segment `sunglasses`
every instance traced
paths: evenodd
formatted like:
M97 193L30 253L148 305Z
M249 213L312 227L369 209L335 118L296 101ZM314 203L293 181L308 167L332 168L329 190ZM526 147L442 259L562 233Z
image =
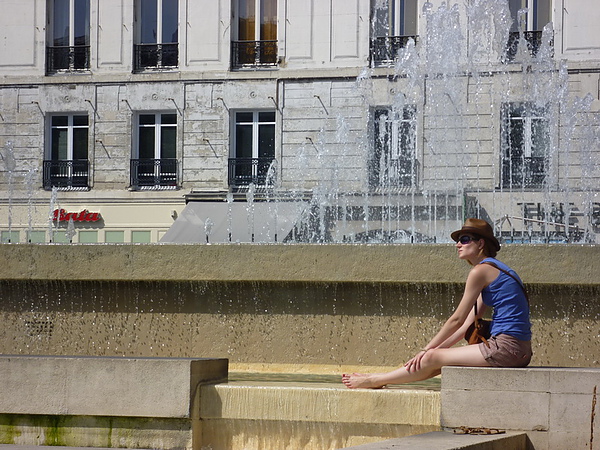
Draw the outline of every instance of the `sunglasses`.
M459 237L458 242L463 245L465 245L471 242L479 239L466 235Z

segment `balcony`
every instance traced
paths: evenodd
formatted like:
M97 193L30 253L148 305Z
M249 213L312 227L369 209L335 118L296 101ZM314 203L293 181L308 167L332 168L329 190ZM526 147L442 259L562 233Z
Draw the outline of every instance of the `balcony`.
M228 165L228 181L230 186L236 187L247 186L251 184L259 186L270 186L274 184L274 178L270 172L270 169L274 161L273 157L264 157L260 158L230 158Z
M79 46L50 46L46 48L46 70L47 74L51 74L61 72L78 72L90 70L90 46L77 45Z
M374 66L381 66L390 65L394 63L400 49L405 48L410 40L412 40L416 43L418 36L385 36L383 37L375 37L371 42L371 61Z
M521 33L527 45L527 51L531 57L536 57L538 54L542 45L542 31L526 31ZM518 50L521 32L511 32L508 39L505 52L503 59L503 63L517 62ZM549 43L553 47L553 41Z
M43 163L43 186L45 190L50 190L55 187L60 189L69 190L83 190L89 188L89 161L87 160L45 160Z
M178 67L178 43L170 43L166 44L134 44L134 72L141 72L147 70L171 70Z
M503 162L502 173L502 187L507 189L516 188L530 188L537 189L542 188L546 178L545 161L545 157L520 157L505 158Z
M231 54L231 66L232 70L247 69L257 69L262 68L277 67L278 63L278 46L276 40L264 40L260 41L232 41Z
M131 188L135 190L152 189L176 189L178 186L178 160L174 158L167 158L163 159L131 159Z

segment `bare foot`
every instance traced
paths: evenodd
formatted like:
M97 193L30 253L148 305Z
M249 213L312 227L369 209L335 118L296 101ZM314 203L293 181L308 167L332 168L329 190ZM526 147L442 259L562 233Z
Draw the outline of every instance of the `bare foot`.
M351 389L362 388L373 389L377 389L384 388L386 384L380 384L373 380L370 374L364 374L355 373L351 374L342 374L342 381L345 386Z

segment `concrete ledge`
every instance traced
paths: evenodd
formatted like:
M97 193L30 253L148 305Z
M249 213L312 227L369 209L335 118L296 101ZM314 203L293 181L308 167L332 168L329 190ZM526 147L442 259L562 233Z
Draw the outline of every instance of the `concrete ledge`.
M439 427L440 405L440 392L429 390L392 388L383 390L350 390L341 384L266 382L231 382L201 387L201 415L203 419L242 419L300 421L421 425Z
M48 446L125 448L190 449L199 447L202 433L199 412L199 397L201 384L227 380L228 359L68 357L19 356L0 356L0 444L31 446Z
M13 244L1 244L0 259L6 263L0 266L0 279L95 280L250 280L370 281L460 283L464 283L468 266L457 258L454 244L420 244L374 245L352 244L320 245L258 245L246 244L200 245L196 244L148 245L114 244L107 245ZM501 259L518 270L520 276L530 284L540 283L599 284L600 259L597 245L560 245L504 245L500 254ZM540 266L539 260L554 262L551 266Z
M202 444L207 448L223 449L228 448L304 448L335 449L351 445L439 430L440 400L440 391L420 389L349 390L340 383L268 382L240 382L201 386ZM257 439L263 444L256 447Z
M441 432L433 432L375 443L362 445L351 447L346 447L346 450L429 450L433 449L440 450L453 450L460 449L483 450L525 450L527 447L527 435L524 433L510 433L498 435L456 435L452 433L440 431Z
M442 371L442 407L441 422L443 427L483 427L525 431L536 450L561 450L567 448L589 448L594 436L600 436L600 420L595 420L600 414L600 402L596 402L600 383L600 369L532 367L520 369L512 368L473 368L445 367Z
M0 395L0 413L21 414L108 416L179 418L191 418L191 407L197 386L201 383L227 380L227 359L155 358L71 357L37 356L0 356L0 374L2 395Z

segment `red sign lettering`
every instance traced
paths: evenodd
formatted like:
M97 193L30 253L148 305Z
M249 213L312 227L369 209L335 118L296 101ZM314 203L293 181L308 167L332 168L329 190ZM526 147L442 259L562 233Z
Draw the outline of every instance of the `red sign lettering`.
M100 213L96 212L89 212L88 210L84 210L80 212L68 212L63 209L56 209L53 214L53 221L63 222L71 220L75 222L98 222L101 218Z

